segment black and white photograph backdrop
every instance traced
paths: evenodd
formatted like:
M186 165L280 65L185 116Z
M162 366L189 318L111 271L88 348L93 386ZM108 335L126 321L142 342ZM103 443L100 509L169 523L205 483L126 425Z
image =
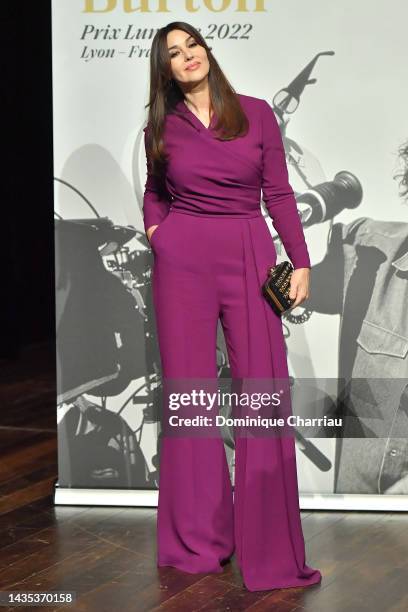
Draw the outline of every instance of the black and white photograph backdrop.
M319 402L318 413L345 418L342 434L296 439L300 502L303 508L408 510L408 130L406 76L408 4L403 0L358 1L288 0L52 0L52 48L57 366L58 478L55 503L156 505L159 482L161 375L151 290L153 256L143 228L142 211L146 166L142 129L146 126L149 83L149 51L156 30L172 21L186 21L200 30L237 93L267 99L279 120L291 184L295 193L312 264L310 298L282 318L293 388L294 409L313 411L313 402ZM218 376L229 377L228 355L220 326L217 345ZM234 476L234 438L227 428L223 433L232 480ZM287 257L262 201L260 203L281 261Z

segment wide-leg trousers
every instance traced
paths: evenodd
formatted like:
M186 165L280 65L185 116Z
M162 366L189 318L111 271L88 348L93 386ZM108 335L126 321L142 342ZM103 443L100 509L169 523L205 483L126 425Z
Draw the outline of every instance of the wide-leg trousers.
M158 510L157 517L157 566L172 566L189 573L221 573L225 564L234 552L246 588L251 591L311 585L321 580L320 571L305 565L305 548L300 516L294 437L236 437L235 442L235 472L233 493L222 435L215 437L161 437ZM268 267L276 263L276 251L267 224L261 213L220 216L206 213L181 211L173 208L153 233L151 243L154 256L152 288L163 378L217 377L216 349L218 320L222 323L232 378L288 378L287 360L281 320L266 303L261 293L261 283L265 280Z

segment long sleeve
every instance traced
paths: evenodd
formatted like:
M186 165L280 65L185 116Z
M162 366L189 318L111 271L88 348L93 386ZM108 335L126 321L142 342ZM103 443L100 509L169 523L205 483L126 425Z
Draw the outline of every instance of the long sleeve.
M160 190L156 178L151 172L150 165L147 156L147 131L148 127L144 127L144 141L146 157L147 176L144 190L143 203L143 217L145 232L150 226L160 224L168 214L170 206L170 199L169 195Z
M262 156L263 161L262 192L264 201L273 225L283 243L285 250L295 269L300 268L311 267L310 259L301 221L299 215L294 192L289 182L285 152L279 125L273 110L266 100L262 100L261 114L262 132L262 145L263 149Z

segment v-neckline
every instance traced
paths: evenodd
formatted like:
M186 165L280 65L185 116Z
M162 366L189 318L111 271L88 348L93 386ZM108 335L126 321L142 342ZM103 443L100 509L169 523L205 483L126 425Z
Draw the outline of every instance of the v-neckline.
M202 129L209 132L214 122L215 116L215 111L213 114L211 118L208 126L204 125L204 123L198 118L196 114L192 112L190 108L187 105L184 100L181 100L181 104L182 104L187 113L189 113L193 120L199 128L200 129Z

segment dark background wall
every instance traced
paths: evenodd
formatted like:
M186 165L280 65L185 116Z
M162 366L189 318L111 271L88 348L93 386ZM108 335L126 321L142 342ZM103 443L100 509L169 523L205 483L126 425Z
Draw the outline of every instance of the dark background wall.
M0 358L17 358L24 346L44 341L53 344L55 333L54 295L53 189L51 27L51 3L46 0L32 2L4 2L1 7L1 55L2 143L1 182L2 186L0 250L2 277L0 287L0 316L2 331L0 338Z

